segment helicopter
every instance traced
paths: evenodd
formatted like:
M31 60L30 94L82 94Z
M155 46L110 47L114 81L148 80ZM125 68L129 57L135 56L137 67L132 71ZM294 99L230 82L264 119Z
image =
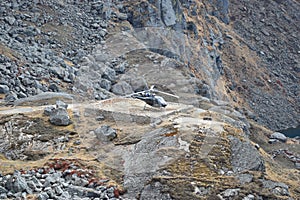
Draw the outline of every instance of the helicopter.
M179 98L178 96L168 93L160 91L156 89L153 88L156 86L152 85L150 88L150 89L134 93L124 96L138 99L143 101L147 104L143 107L145 109L146 105L150 105L150 106L159 108L163 107L163 108L167 106L167 103L162 96L158 96L154 93L159 93L163 94L177 98Z

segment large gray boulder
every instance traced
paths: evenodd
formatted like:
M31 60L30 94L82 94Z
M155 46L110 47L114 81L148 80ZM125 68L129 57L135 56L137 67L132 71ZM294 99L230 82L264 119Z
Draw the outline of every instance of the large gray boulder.
M109 67L105 67L103 71L102 77L105 79L109 80L110 81L115 81L116 77L116 73L115 70Z
M106 79L100 79L99 83L100 87L108 91L111 89L111 81L110 81Z
M94 132L98 140L107 142L112 140L117 136L116 131L109 126L105 125L104 126L98 127Z
M50 123L54 125L61 126L66 126L72 123L71 122L71 121L67 111L65 108L60 107L56 109L51 113L50 118Z
M124 95L133 93L132 87L126 82L125 81L121 81L119 82L114 85L113 84L112 91L113 93L119 95Z
M230 139L231 149L231 161L232 167L234 172L237 173L249 170L254 171L264 171L265 169L264 161L259 152L250 142L246 141L247 142L242 142L241 140L237 138L232 136L228 136L229 141Z
M279 132L273 132L275 133L271 134L270 139L274 139L278 140L282 142L286 142L287 141L287 137L283 134Z

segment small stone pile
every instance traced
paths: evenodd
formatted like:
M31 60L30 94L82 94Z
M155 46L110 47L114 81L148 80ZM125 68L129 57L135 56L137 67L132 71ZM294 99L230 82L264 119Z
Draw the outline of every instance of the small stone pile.
M74 199L95 199L93 200L102 199L113 200L122 199L120 196L120 190L114 186L107 186L104 184L110 180L106 179L100 179L93 176L93 171L88 169L84 169L77 164L76 161L59 159L52 162L46 167L24 171L16 171L12 174L4 175L0 175L0 199L27 199L28 195L36 197L38 200L55 199L61 200Z

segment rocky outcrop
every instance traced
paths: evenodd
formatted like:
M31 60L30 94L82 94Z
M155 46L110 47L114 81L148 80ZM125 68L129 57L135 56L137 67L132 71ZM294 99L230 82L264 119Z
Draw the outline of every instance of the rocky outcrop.
M258 171L264 171L265 169L264 162L257 149L252 145L248 142L243 142L241 141L237 138L230 136L229 139L231 141L232 161L231 159L232 167L234 172L237 173L249 170Z

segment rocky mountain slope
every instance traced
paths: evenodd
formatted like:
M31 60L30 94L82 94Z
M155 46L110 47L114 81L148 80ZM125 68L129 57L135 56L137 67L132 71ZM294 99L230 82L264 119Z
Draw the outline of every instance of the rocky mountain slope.
M0 170L0 198L56 199L225 199L300 199L299 182L299 138L291 139L273 131L299 125L299 13L299 2L294 0L282 1L189 1L181 0L137 1L59 0L41 1L5 0L0 3L0 91L1 95ZM166 109L144 108L144 103L138 100L119 97L138 91L145 90L150 85L154 85L160 90L174 94L180 98L163 96L169 104ZM56 107L43 106L56 103Z

